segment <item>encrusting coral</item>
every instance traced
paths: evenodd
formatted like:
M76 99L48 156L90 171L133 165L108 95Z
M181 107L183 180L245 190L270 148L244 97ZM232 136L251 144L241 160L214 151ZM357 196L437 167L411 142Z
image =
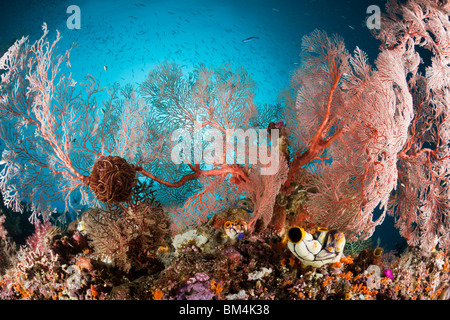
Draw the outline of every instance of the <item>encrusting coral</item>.
M208 224L188 232L183 241L178 241L168 235L168 226L158 210L152 211L144 206L138 206L141 219L135 219L123 212L117 218L127 220L131 223L127 229L122 221L116 225L108 224L111 236L102 238L89 220L93 216L106 214L90 211L82 216L87 227L80 222L66 231L57 231L52 227L43 227L38 235L32 236L37 245L21 249L17 263L6 271L0 279L0 295L2 299L205 299L221 300L236 299L262 300L283 299L297 300L338 299L364 300L379 299L447 299L450 276L449 256L438 250L424 254L420 250L411 248L400 254L385 253L377 248L364 251L355 256L342 255L339 261L316 268L304 265L289 250L284 242L269 234L245 234L239 239L227 237L223 225ZM105 256L107 240L116 251L109 251L109 260ZM234 210L227 210L228 214L223 214L222 219L235 218ZM147 232L141 231L136 223L147 223Z

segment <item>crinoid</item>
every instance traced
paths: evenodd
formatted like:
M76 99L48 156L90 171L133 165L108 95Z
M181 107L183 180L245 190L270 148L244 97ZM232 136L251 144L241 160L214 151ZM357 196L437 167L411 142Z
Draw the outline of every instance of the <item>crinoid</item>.
M108 156L106 157L100 157L94 164L89 181L89 186L96 195L98 200L103 202L112 203L124 202L130 199L133 187L137 184L136 170L126 160L118 156Z

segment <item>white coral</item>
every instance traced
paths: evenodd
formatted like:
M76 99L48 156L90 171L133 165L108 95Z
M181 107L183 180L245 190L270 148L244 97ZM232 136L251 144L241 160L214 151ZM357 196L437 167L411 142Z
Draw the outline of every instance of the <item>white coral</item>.
M9 83L9 77L12 66L13 67L16 65L15 62L16 59L19 58L19 50L22 46L23 44L27 42L28 38L29 37L22 37L22 38L16 41L7 51L1 58L0 56L0 70L6 70L8 71L1 75L1 82L5 83Z
M190 245L194 245L199 248L202 248L204 244L208 241L208 238L204 236L197 233L197 230L193 229L188 231L181 234L177 234L174 238L172 244L176 251L176 253L179 253L185 247Z
M256 271L248 274L248 280L260 280L264 277L269 275L272 273L272 269L270 268L268 268L262 267L260 271Z
M238 293L226 295L226 298L229 300L244 300L248 299L248 296L245 290L241 289Z

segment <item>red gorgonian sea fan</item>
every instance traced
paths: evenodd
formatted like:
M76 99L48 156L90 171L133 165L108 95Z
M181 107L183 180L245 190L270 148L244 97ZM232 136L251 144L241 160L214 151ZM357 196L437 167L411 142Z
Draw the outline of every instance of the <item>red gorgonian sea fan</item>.
M396 218L396 225L409 244L430 251L437 243L443 248L449 248L450 212L450 195L447 181L450 176L449 75L450 34L449 9L441 3L417 0L400 4L396 1L387 1L387 13L382 20L383 28L374 32L382 42L381 50L373 69L368 63L366 55L357 48L352 56L346 52L341 39L327 36L324 32L316 31L304 38L302 49L303 65L292 75L293 92L285 96L286 121L294 139L290 142L296 150L285 189L289 192L291 177L297 176L308 187L315 187L319 191L309 195L308 208L311 220L322 225L344 231L350 239L369 237L384 218L386 212ZM422 58L417 50L418 45L430 51L431 59ZM373 212L376 207L382 210L380 216L374 220ZM307 165L312 169L313 174L303 172ZM324 163L329 158L332 164Z
M407 140L398 156L398 183L394 194L389 203L389 214L394 216L401 235L407 239L408 244L429 250L438 245L442 248L450 249L450 189L448 183L450 176L450 53L450 8L446 1L408 1L400 5L397 1L389 1L386 5L387 11L382 20L384 28L375 34L382 42L382 46L391 52L402 52L401 60L407 79L408 88L413 101L414 118L408 130ZM429 57L419 55L418 47L430 53Z
M142 117L144 105L139 103L130 93L130 89L124 88L120 96L117 84L108 89L108 99L104 100L103 109L108 114L101 118L96 98L104 92L97 81L90 76L86 77L85 83L78 84L71 78L60 71L65 61L69 67L69 55L72 47L62 55L57 54L57 44L61 38L59 32L52 43L47 40L48 29L44 23L42 37L31 45L27 38L19 39L0 59L1 78L0 93L0 118L2 122L0 129L0 137L6 145L1 162L4 166L0 174L0 188L6 205L16 211L21 212L28 206L32 212L31 221L36 222L39 215L46 221L54 211L52 204L55 200L63 203L65 213L81 205L97 205L98 201L89 188L89 170L96 159L112 154L121 157L131 157L142 139Z
M53 42L47 40L48 29L44 23L44 35L31 45L26 37L18 40L0 60L0 67L3 72L0 90L0 118L2 122L0 136L6 146L1 162L3 166L0 176L0 188L7 206L22 213L26 205L32 210L31 220L35 223L40 215L46 221L54 211L52 204L58 201L63 203L65 212L84 206L98 206L102 202L125 201L135 183L137 173L160 184L159 195L164 194L164 187L178 189L187 186L185 194L199 188L192 182L203 176L208 177L231 175L240 180L246 180L246 174L240 166L224 164L209 169L194 162L175 166L170 162L173 145L171 138L172 130L179 128L195 129L195 121L201 117L204 125L224 131L246 126L250 117L254 114L253 90L255 83L243 69L233 71L230 66L211 70L201 65L192 76L185 77L178 66L165 62L153 70L140 89L145 99L139 99L136 89L129 85L120 87L117 83L105 89L91 76L85 77L85 82L78 84L69 76L60 71L65 61L69 67L69 55L72 47L62 55L57 54L57 44L61 38L59 32ZM109 159L116 159L124 165L115 165ZM103 101L101 108L98 103L100 97ZM179 198L185 201L186 195Z
M412 100L408 92L405 78L403 74L388 73L393 68L402 71L402 65L393 58L387 63L383 63L383 52L377 61L375 70L369 66L364 52L357 48L353 54L348 53L341 38L337 36L329 38L325 32L316 30L310 35L304 37L302 47L302 64L293 76L296 99L286 97L286 120L294 141L290 142L296 149L285 186L288 193L295 176L307 188L313 188L318 191L310 194L308 204L309 220L320 225L345 232L348 239L366 238L372 235L376 226L380 225L384 219L384 212L376 219L372 213L377 206L385 207L397 182L397 171L396 167L397 155L406 141L407 129L412 119ZM313 173L298 174L307 164L313 169ZM324 161L331 158L331 164Z

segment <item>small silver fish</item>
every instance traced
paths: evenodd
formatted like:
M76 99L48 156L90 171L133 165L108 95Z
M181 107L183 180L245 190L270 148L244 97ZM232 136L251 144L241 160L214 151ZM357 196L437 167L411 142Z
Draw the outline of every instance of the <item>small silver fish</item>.
M107 66L105 64L104 67L103 66L105 73L107 70Z
M244 43L249 42L260 38L256 36L252 36L252 37L247 38L241 41Z

